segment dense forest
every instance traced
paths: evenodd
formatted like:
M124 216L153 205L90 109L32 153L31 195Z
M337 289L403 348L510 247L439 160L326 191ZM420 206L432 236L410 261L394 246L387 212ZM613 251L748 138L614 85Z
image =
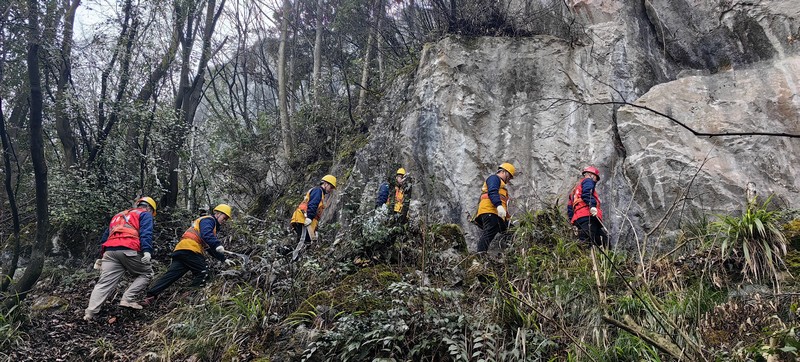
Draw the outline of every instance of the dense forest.
M593 48L598 32L581 12L592 1L176 0L8 0L0 3L0 130L3 188L0 198L0 357L6 360L269 361L650 361L795 360L800 352L800 251L800 216L785 195L741 195L741 208L711 213L689 208L697 170L686 184L669 185L680 195L654 227L642 233L635 227L611 247L592 247L578 240L564 213L563 194L534 205L516 204L508 238L495 241L489 253L475 253L474 225L461 223L462 211L445 200L434 204L448 173L409 177L404 223L373 207L373 184L393 180L394 170L425 159L398 146L413 82L425 82L420 64L506 41L554 43L570 52ZM92 322L81 319L100 272L91 269L110 219L143 197L154 198L153 263L156 278L170 267L171 253L192 221L223 203L234 209L218 236L231 263L209 260L212 278L204 287L194 288L181 281L140 310L117 306L129 277ZM610 101L589 104L541 94L542 113L580 104L561 118L565 120L580 107L607 107L617 133L617 110L657 84L678 78L679 69L707 75L767 59L745 51L723 62L695 63L663 55L679 46L680 38L653 48L670 62L663 73L647 70L650 81L627 84L632 94L599 81L613 90ZM325 216L320 221L320 235L302 255L292 254L297 238L288 223L299 202L326 174L336 176ZM733 143L753 142L749 134L796 143L796 131L744 130ZM631 13L654 17L652 1L635 4ZM457 43L458 52L431 54L432 44ZM679 117L641 105L642 109L675 125ZM470 208L479 195L480 184L463 192ZM609 146L616 155L628 153L618 135ZM478 74L471 66L456 65L446 71ZM740 11L739 2L721 1L714 6ZM477 158L470 150L453 150L454 157ZM643 27L662 39L664 30L649 24ZM491 171L507 159L491 154ZM797 118L797 105L779 110ZM490 120L474 128L492 127L502 121ZM677 209L690 220L671 220ZM607 229L617 234L628 220ZM518 155L519 165L538 164ZM516 42L501 51L522 48Z

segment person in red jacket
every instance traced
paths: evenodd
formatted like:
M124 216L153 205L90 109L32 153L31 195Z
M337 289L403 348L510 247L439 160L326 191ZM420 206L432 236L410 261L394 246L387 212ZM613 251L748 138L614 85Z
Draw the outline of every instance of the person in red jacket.
M136 201L134 208L123 211L117 214L112 218L108 228L104 234L101 250L103 256L100 265L101 275L91 294L88 306L85 311L84 320L91 321L97 314L101 306L115 289L120 279L126 272L131 274L136 278L122 295L119 306L137 309L143 309L141 305L134 300L147 286L153 275L151 260L154 222L153 217L156 210L156 203L151 197L142 197Z
M608 236L602 223L602 214L601 203L596 190L596 185L600 179L600 173L598 169L592 166L588 166L582 170L582 179L576 183L569 195L567 206L567 210L568 218L573 226L577 228L579 239L584 242L589 241L594 245L607 247L609 244Z

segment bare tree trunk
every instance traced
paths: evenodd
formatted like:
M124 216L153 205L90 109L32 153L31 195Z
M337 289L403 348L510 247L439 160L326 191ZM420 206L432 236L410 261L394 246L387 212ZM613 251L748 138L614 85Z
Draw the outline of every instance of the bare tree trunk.
M25 298L40 276L44 263L44 256L48 241L49 218L48 205L47 168L44 150L42 119L43 101L39 63L39 49L40 33L38 0L28 0L29 38L28 42L27 63L28 76L30 85L30 116L29 120L31 155L34 171L36 202L36 235L28 267L18 282L14 284L10 290L10 296L3 301L3 307L7 310L16 305Z
M16 196L13 189L12 176L11 159L13 151L9 137L5 127L6 121L5 114L3 113L2 98L0 98L0 141L2 141L2 148L5 190L8 198L9 208L11 212L12 225L13 231L11 239L11 259L5 267L0 275L0 292L5 292L10 284L18 264L20 247L19 242L20 226L19 211L16 202ZM4 79L4 67L6 63L6 52L0 53L0 84ZM4 32L0 32L0 46L4 46L6 41ZM8 6L0 7L0 12L5 12ZM19 106L13 106L12 108L19 108ZM20 103L19 98L16 102Z
M10 261L3 270L3 274L0 274L0 292L6 291L12 279L18 264L20 248L19 238L20 230L20 224L19 211L16 202L16 196L13 189L12 178L11 158L12 154L11 142L6 131L5 125L6 121L2 109L2 99L0 99L0 139L2 142L3 151L4 179L5 190L8 198L9 208L11 212L13 232L11 244L12 246L12 257ZM2 62L0 62L0 79L2 79Z
M62 45L61 50L61 60L59 66L59 77L57 82L57 86L55 110L55 120L57 133L62 145L64 156L65 167L69 168L77 163L77 151L75 141L70 123L70 119L66 111L67 105L66 94L67 88L71 74L71 53L73 33L73 26L76 12L81 0L73 0L66 12L64 20Z
M372 54L372 48L374 37L373 33L370 31L368 38L362 71L360 84L360 88L358 97L358 101L356 109L356 113L359 115L363 115L364 107L366 101L368 84L369 78L369 71Z
M176 55L179 44L179 33L183 27L183 23L186 19L186 11L181 6L181 2L175 2L173 12L174 24L170 43L166 51L162 56L158 65L152 70L147 79L134 100L134 104L142 104L147 102L153 95L158 84L166 75ZM105 118L103 96L105 93L105 80L103 80L101 86L101 102L98 107L98 111L100 122L99 126L101 130L98 135L97 144L91 151L87 163L92 166L97 157L102 153L102 149L106 140L118 118L118 110L119 104L115 103L110 114L108 124L104 123ZM120 83L120 90L116 93L119 95L126 89L122 84L127 85L128 77L127 71L124 71ZM103 79L106 79L109 75L111 68L110 66L103 74ZM128 46L132 46L133 36L128 36L129 41L125 44ZM126 17L129 10L130 0L126 1ZM123 62L122 70L127 70L127 65ZM138 20L134 20L134 25L138 24ZM112 63L116 55L115 53L112 57ZM122 37L128 34L123 31Z
M359 116L363 116L365 102L366 102L369 78L369 72L372 55L372 50L375 37L374 27L370 26L368 33L368 37L363 62L359 93L356 112ZM373 4L372 13L373 16L375 12L375 7L380 0L376 0Z
M378 9L376 13L377 19L377 23L375 31L378 44L381 44L381 39L383 20L385 16L385 8L384 4L382 0L378 0ZM378 66L378 74L379 86L383 86L385 75L384 58L383 53L379 45L376 45L376 54Z
M90 167L94 167L95 161L101 154L110 133L118 119L123 96L125 95L130 78L130 63L132 55L131 51L138 27L139 22L132 13L133 9L131 0L127 0L123 6L124 18L117 46L107 67L103 72L101 76L101 87L100 102L98 106L98 132L96 144L90 152L87 163ZM106 119L105 108L107 100L107 83L119 52L121 49L123 52L120 67L119 83L115 98L111 106L111 111Z
M221 1L219 7L216 6L216 0L208 0L203 30L201 56L198 62L196 74L190 83L188 72L191 61L190 57L194 37L193 18L187 20L186 34L184 34L181 79L181 87L176 98L175 107L181 120L181 124L187 131L191 130L196 112L202 97L203 87L205 83L205 73L211 57L211 42L218 19L225 4L225 0ZM186 141L185 132L179 132L179 136L174 145L167 152L165 158L168 163L167 191L163 196L161 202L164 207L173 207L177 205L178 186L180 159L177 151L183 147Z
M318 0L316 8L315 28L315 40L313 54L313 65L312 88L313 105L315 109L319 106L319 102L321 63L321 53L323 33L323 28L322 15L324 4L324 0Z
M287 100L286 47L286 43L288 35L288 22L292 4L290 0L284 0L283 5L281 24L279 52L278 57L278 98L280 117L280 125L283 138L282 142L285 160L289 160L292 154L292 146L294 142L289 120Z

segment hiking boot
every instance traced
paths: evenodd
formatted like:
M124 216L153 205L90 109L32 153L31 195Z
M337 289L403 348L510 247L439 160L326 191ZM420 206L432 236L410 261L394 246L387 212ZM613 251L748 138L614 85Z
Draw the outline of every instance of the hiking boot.
M139 304L144 307L147 307L153 304L156 298L155 296L146 296Z
M123 300L121 300L119 304L120 306L139 310L143 309L143 306L136 302L130 302Z

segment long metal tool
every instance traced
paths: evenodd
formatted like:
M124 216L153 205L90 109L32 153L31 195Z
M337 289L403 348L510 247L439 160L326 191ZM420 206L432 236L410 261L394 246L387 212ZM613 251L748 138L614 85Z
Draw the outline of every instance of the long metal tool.
M306 245L305 240L308 234L308 231L307 226L303 225L301 234L300 239L298 243L293 251L291 260L292 262L296 261L299 257L304 251L306 247Z
M250 257L248 255L234 252L226 250L224 250L224 252L225 254L234 255L242 259L242 266L246 265L250 261Z

